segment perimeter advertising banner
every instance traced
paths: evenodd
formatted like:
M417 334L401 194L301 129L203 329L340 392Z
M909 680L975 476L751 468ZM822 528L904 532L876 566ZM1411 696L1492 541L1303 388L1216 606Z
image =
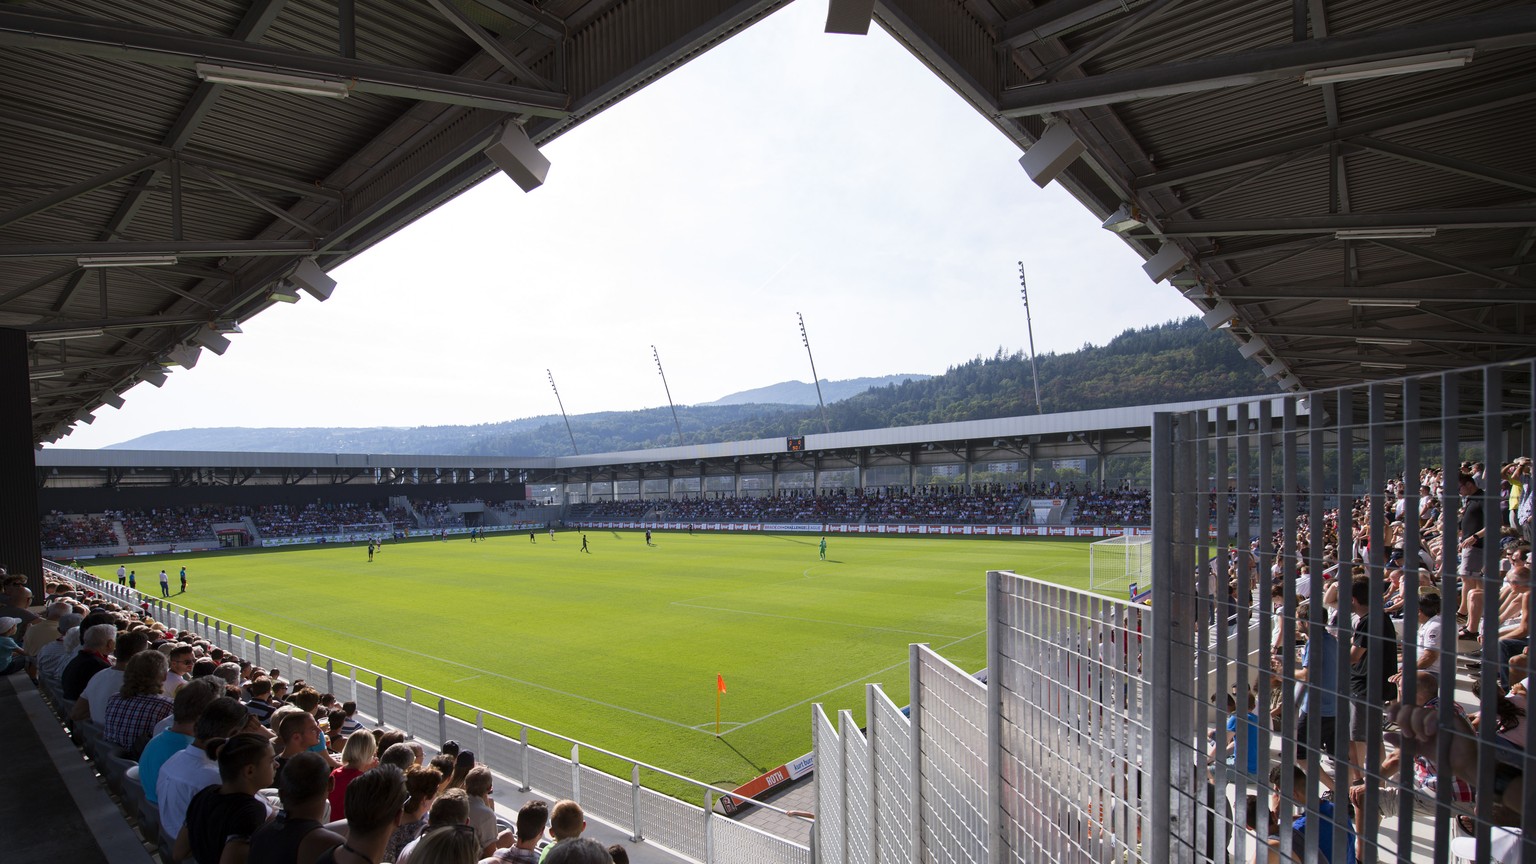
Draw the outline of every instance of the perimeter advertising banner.
M737 532L822 533L884 535L909 535L1095 538L1122 536L1152 536L1151 527L1101 526L1036 526L888 524L869 525L844 523L696 523L691 526L693 531ZM689 530L689 523L668 523L601 521L579 521L567 523L569 527L591 530ZM265 545L280 545L299 542L316 542L314 538L286 538L278 541L267 541ZM488 532L509 530L504 526L486 528ZM469 529L449 529L449 533L464 533ZM1216 536L1213 528L1209 536Z

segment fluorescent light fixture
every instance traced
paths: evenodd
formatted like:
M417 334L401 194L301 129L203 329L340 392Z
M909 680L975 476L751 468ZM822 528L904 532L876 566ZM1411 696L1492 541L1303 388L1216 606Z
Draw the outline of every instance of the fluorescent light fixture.
M1415 227L1393 228L1375 228L1346 229L1335 231L1335 240L1409 239L1425 239L1435 237L1437 232L1437 227Z
M1144 226L1145 222L1135 208L1129 204L1123 204L1101 224L1104 229L1123 234Z
M1468 48L1360 63L1315 69L1305 72L1301 78L1305 85L1319 85L1462 67L1471 62L1475 50Z
M29 380L33 381L44 380L63 377L66 372L56 369L52 370L44 369L29 372Z
M1408 369L1406 364L1369 361L1361 361L1361 368L1394 371L1400 371Z
M178 264L178 258L174 255L101 255L99 256L81 256L76 259L77 266L88 269L114 267L165 266Z
M290 304L299 302L300 296L296 288L286 283L281 283L268 294L268 300L275 302L288 303Z
M104 330L100 328L81 328L75 329L29 332L28 337L33 342L61 341L77 339L98 337L104 335Z
M1382 308L1415 309L1419 307L1421 301L1413 300L1403 300L1349 299L1349 306L1361 308Z
M167 373L159 369L146 369L141 374L142 380L151 384L157 388L162 387L167 379Z
M318 78L254 69L199 63L193 66L199 78L209 83L250 87L258 89L331 98L345 98L350 94L351 82L344 79L334 79Z
M1357 337L1355 340L1357 344L1366 345L1373 345L1391 347L1407 347L1413 345L1413 340L1399 338L1377 337Z

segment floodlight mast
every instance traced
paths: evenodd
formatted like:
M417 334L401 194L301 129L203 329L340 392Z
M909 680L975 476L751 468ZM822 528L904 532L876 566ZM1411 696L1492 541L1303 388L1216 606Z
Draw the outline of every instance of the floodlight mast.
M573 450L573 455L579 455L579 451L577 447L568 417L563 406L563 401L560 396L551 372L548 368L546 372L553 391L555 393L560 410L566 426Z
M1043 414L1036 364L1035 350L1032 329L1032 318L1029 307L1025 270L1021 260L1019 265L1020 293L1026 314L1026 320L1028 331L1031 367L1034 393L1037 409L1037 414Z
M802 340L806 348L813 375L813 379L818 397L818 401L824 425L825 431L830 434L830 424L826 413L824 401L819 383L819 377L816 370L806 329L801 313L797 313Z
M672 414L677 435L678 444L683 444L683 438L676 410L671 397L669 388L656 346L652 345L653 356L662 379L669 406Z

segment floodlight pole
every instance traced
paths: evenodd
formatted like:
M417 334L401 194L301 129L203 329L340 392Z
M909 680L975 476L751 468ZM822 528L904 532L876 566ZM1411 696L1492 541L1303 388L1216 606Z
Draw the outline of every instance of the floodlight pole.
M1020 293L1026 313L1026 320L1029 337L1030 358L1034 392L1037 409L1037 414L1043 414L1038 379L1032 329L1032 318L1030 314L1024 265L1018 261L1020 284Z
M664 390L666 394L673 418L679 444L683 444L683 438L675 406L670 395L670 390L659 357L656 347L652 344L653 355L664 386Z
M565 423L573 450L573 455L579 455L579 453L569 421L551 371L547 368L546 372L553 391L555 393L560 410Z
M826 432L830 434L830 424L826 414L825 405L819 383L819 377L816 370L802 314L797 312L797 317L802 340L806 348L813 375L813 379L818 397L821 414Z

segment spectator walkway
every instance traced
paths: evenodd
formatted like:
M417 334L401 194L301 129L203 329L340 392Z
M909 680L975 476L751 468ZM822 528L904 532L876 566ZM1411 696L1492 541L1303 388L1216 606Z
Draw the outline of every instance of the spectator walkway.
M0 857L13 862L52 861L80 864L103 862L114 864L148 864L153 860L88 762L69 737L35 687L20 673L0 678L0 741L4 741L0 770L6 778L5 791L0 793L0 824L9 828L0 847Z

